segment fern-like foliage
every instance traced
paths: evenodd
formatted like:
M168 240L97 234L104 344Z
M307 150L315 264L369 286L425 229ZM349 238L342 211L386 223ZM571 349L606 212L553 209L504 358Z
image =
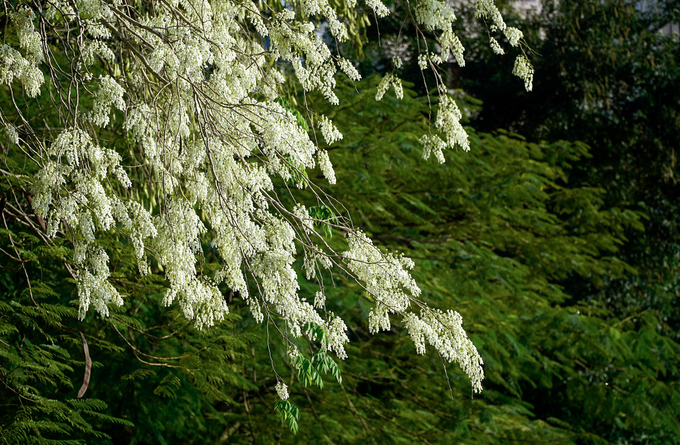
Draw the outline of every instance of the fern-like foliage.
M73 322L78 313L59 292L64 288L54 287L50 281L65 280L50 269L58 266L60 249L48 248L36 237L23 231L16 225L7 224L0 234L1 253L0 259L3 294L0 304L0 434L3 443L70 444L111 437L100 428L105 424L131 426L131 422L106 414L108 404L98 399L76 399L75 381L83 378L85 364L80 334ZM98 346L103 341L94 341Z
M7 169L17 174L3 174L0 186L1 215L0 222L0 411L0 443L21 444L124 443L168 443L202 441L195 431L210 431L214 437L229 428L222 409L236 404L229 389L235 387L249 389L253 387L242 371L241 360L245 346L255 340L249 329L234 330L241 317L234 314L210 331L199 332L175 308L165 309L161 303L167 284L153 263L150 275L139 277L133 247L113 230L99 242L109 253L114 266L111 281L125 298L126 304L120 308L112 308L108 318L91 315L82 321L78 320L77 291L72 274L73 251L69 248L68 233L53 239L45 237L44 222L31 212L31 191L24 179L36 166L18 150L12 150L1 136L0 144ZM201 263L205 270L218 267L209 250Z

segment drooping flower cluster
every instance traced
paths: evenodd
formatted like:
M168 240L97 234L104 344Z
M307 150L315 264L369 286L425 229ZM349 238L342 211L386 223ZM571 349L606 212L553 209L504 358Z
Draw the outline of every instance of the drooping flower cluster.
M102 76L99 80L99 87L93 98L93 110L90 118L94 124L100 127L106 127L110 121L111 108L114 107L124 112L126 108L126 104L123 98L124 90L116 81L109 76Z
M439 91L440 107L435 127L446 134L444 139L434 134L424 135L421 139L424 149L424 156L427 160L432 153L440 162L444 162L444 150L458 146L467 151L469 147L466 133L460 122L462 116L452 98L448 97L442 81L438 76L437 69L441 64L453 59L461 67L465 67L464 48L459 38L453 31L453 23L456 19L455 11L451 5L444 1L436 0L418 0L413 7L414 27L434 34L440 48L439 53L433 53L426 49L418 55L417 62L421 70L433 69ZM519 29L507 26L496 4L491 0L474 0L475 17L491 21L490 32L503 34L511 46L516 47L520 45L523 34ZM532 91L533 69L525 55L521 54L516 59L514 73L523 80L527 91ZM400 79L392 72L385 75L377 88L376 99L380 101L391 85L394 85L396 97L403 97ZM495 37L490 37L489 44L495 54L502 55L506 52ZM394 69L401 68L401 61L398 57L393 63Z
M440 104L435 121L435 128L439 129L444 135L446 139L444 140L436 134L426 134L421 137L421 142L424 148L423 156L426 160L433 154L440 163L445 163L444 150L447 148L458 146L466 151L470 150L468 135L460 122L462 115L455 101L450 97L446 95L440 95Z
M279 382L275 385L275 389L280 399L284 401L288 399L289 398L289 394L288 389L286 384L282 382Z
M322 271L339 264L359 281L375 304L368 320L371 333L390 328L390 315L401 315L420 353L426 340L447 360L459 362L472 379L475 390L481 390L481 359L462 329L460 315L432 311L416 300L421 292L408 271L415 266L410 259L382 251L349 223L333 220L347 235L348 250L339 254L326 245L316 228L331 221L315 219L301 203L288 209L274 193L274 177L301 188L309 184L305 171L318 166L330 184L337 180L328 153L318 148L294 113L278 99L285 79L280 62L288 62L304 91L318 90L329 102L337 104L335 76L339 69L355 82L362 77L350 61L332 53L316 24L323 22L334 39L340 42L348 40L348 27L328 0L302 0L296 9L267 8L262 12L253 1L187 0L139 2L139 11L123 0L51 0L38 15L26 5L8 12L9 26L19 44L0 44L0 83L9 85L18 80L29 97L37 96L45 81L41 66L61 75L49 75L61 121L60 128L44 130L48 136L40 138L35 131L22 132L41 169L33 179L33 206L36 214L47 221L48 236L68 236L74 246L74 261L82 318L90 308L107 317L110 305L123 305L123 297L110 281L109 256L98 242L98 233L118 228L131 240L141 274L148 273L150 261L164 271L169 284L163 303L176 305L201 329L222 320L229 310L218 286L224 285L244 298L257 321L282 320L291 336L302 337L311 324L324 329L322 348L344 359L347 327L341 319L327 310ZM440 43L441 53L426 52L418 57L423 69L454 60L464 67L464 48L450 26L456 18L452 7L440 0L420 0L414 3L415 24L435 34ZM440 84L440 104L435 123L442 136L434 134L424 136L425 153L444 161L443 149L458 146L469 149L459 109ZM477 0L478 16L492 19L496 31L504 32L511 45L518 45L522 33L506 26L490 0ZM294 263L301 252L307 278L318 282L320 290L309 300L302 298ZM222 268L211 274L201 273L199 261L207 242L218 253ZM318 117L318 129L329 145L343 137L327 116ZM403 97L402 81L390 72L381 82L375 99L379 100L392 85L398 98ZM126 136L126 151L104 136L113 128ZM365 0L379 18L391 12L380 0ZM532 72L525 58L514 69L526 82ZM51 57L56 40L69 50L67 57ZM15 143L20 142L16 127L3 119L2 124ZM275 388L284 401L289 393L283 383ZM422 310L419 318L410 310L415 300Z
M375 98L376 101L381 101L390 86L393 86L395 95L398 99L403 99L403 87L401 79L397 77L390 73L387 73L381 80L377 88L377 92Z
M457 362L467 375L471 376L473 391L482 392L481 382L484 375L482 367L483 362L471 340L467 336L462 326L462 317L456 312L451 310L444 312L438 310L426 309L422 311L420 318L415 313L408 313L405 317L405 325L420 355L426 352L425 346L426 342L433 346L442 357L449 362Z
M369 329L371 333L390 329L389 313L404 314L410 306L412 297L418 297L421 291L408 272L415 265L411 259L380 251L363 232L357 231L349 235L348 240L349 249L343 255L347 262L349 268L362 284L375 301L375 306L369 316Z
M529 61L524 55L520 55L516 60L513 70L513 74L521 78L525 83L525 87L527 91L531 91L533 87L533 78L534 70Z
M36 18L34 12L27 7L23 7L9 13L9 20L19 42L19 50L5 43L0 43L0 84L11 85L15 78L20 81L28 97L37 97L44 80L44 75L38 66L44 59L42 49L42 40L40 35L35 29L34 23Z

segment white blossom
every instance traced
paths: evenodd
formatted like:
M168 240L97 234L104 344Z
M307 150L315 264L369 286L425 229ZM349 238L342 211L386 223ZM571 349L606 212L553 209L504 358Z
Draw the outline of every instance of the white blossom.
M492 37L490 37L490 45L495 54L501 55L505 54L505 52L496 39Z
M361 80L361 76L357 70L352 63L348 60L344 58L339 58L338 64L343 73L350 79L354 81L358 81Z
M526 91L531 91L533 88L533 79L534 69L527 58L527 57L521 54L516 57L514 68L512 73L517 76L524 81Z
M523 36L523 34L519 29L512 27L507 27L504 31L505 36L513 47L518 45L520 40Z
M37 63L42 62L43 58L42 45L42 40L40 34L35 30L34 23L36 16L31 8L24 6L17 11L9 14L11 20L16 29L18 39L20 48L24 50L26 55L27 60L31 63Z
M315 293L314 306L315 308L320 309L324 308L325 306L326 299L325 295L323 291L318 291Z
M5 126L5 130L8 138L12 143L18 145L19 143L19 135L15 126L11 124L6 124Z
M456 36L450 28L443 32L440 41L442 48L442 60L449 60L449 53L453 56L460 67L464 67L465 65L464 52L465 50L457 35Z
M397 69L401 69L403 65L403 61L401 57L397 56L393 56L392 58L392 62L396 70Z
M320 125L323 136L327 144L331 145L336 142L344 137L333 124L331 120L324 115L320 116Z
M362 231L355 231L348 236L348 250L342 254L347 261L350 269L363 284L367 291L375 300L381 310L394 312L405 311L410 305L409 295L416 297L421 293L420 289L407 271L413 267L413 262L407 258L388 253L384 253L374 246L371 240Z
M280 381L275 385L275 389L279 398L284 401L289 399L289 395L288 388L286 384Z
M451 23L455 22L456 18L453 8L450 5L443 1L435 0L420 0L415 7L415 12L416 20L426 28L431 31L438 30L444 30L451 27Z
M491 27L492 31L504 31L507 27L498 8L492 0L475 0L475 15L479 18L490 19L492 23Z
M309 215L306 207L302 203L297 203L293 209L293 213L298 221L300 222L306 234L310 234L314 231L313 223L313 219Z
M375 98L376 101L380 101L389 88L390 84L391 86L392 75L391 73L387 73L381 80L377 88L377 90Z
M366 0L366 4L373 10L378 17L384 17L388 15L389 15L389 9L379 0Z
M326 335L327 343L321 345L325 350L334 352L340 359L347 359L347 354L345 350L344 345L350 341L346 334L347 326L341 318L329 313L330 321L324 324Z
M428 56L425 54L419 54L418 57L418 64L421 70L423 70L427 69L429 65L428 62Z
M4 84L11 85L15 78L19 80L29 97L35 97L37 96L44 81L44 77L41 70L37 66L38 61L31 57L25 57L17 50L5 44L0 44L0 84Z
M113 79L109 75L100 77L99 82L99 88L94 97L94 101L91 119L94 124L105 128L109 124L111 107L115 107L123 112L127 108L124 99L123 101L124 89Z
M395 95L399 100L403 99L403 88L401 79L397 77L393 76L392 78L392 82L391 82L393 86L395 91Z
M444 162L442 150L445 148L452 148L456 145L469 152L470 147L467 133L460 122L462 115L455 101L450 97L443 94L440 98L440 103L435 122L435 127L443 132L446 137L446 142L444 146L440 143L441 139L432 137L428 135L421 140L426 146L426 152L428 157L430 152L434 153L440 163Z
M334 170L332 164L328 155L327 151L323 150L319 150L317 154L318 162L321 170L324 176L330 184L336 184L336 178Z
M462 317L456 312L450 310L446 312L430 309L422 310L420 317L413 313L408 313L404 318L405 324L418 353L423 355L426 351L425 346L426 342L433 346L442 357L449 362L457 362L470 378L472 382L473 391L482 392L481 382L484 378L483 361L474 345L468 337L462 327Z

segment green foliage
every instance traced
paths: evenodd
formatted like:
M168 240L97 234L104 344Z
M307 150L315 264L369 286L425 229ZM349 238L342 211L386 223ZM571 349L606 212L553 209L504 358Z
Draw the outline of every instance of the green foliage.
M545 4L541 13L522 24L530 46L535 49L536 80L533 94L526 95L503 73L503 62L478 45L472 45L472 62L462 74L461 83L465 89L483 100L485 105L473 124L480 129L511 128L536 140L579 139L592 146L592 159L574 170L571 181L607 189L604 208L628 207L644 214L645 233L627 232L627 239L616 256L636 268L637 274L620 277L606 277L604 287L593 287L576 280L563 283L575 298L595 302L612 313L612 325L622 326L640 333L636 341L628 337L622 356L636 356L658 370L657 378L673 388L677 388L677 375L666 366L667 341L677 341L680 335L678 304L680 244L676 150L680 124L680 81L678 37L658 32L667 24L680 22L680 12L675 1L658 1L643 5L619 0L597 1L567 1ZM665 385L655 386L653 381L635 388L638 403L633 419L643 417L657 420L653 423L658 429L634 429L630 413L614 418L616 426L604 434L610 441L625 443L675 443L677 435L667 424L678 423L677 397ZM643 388L660 405L650 404L636 392Z
M342 384L342 378L341 374L340 369L336 361L323 350L319 350L312 358L311 363L316 369L327 374L331 374L335 378L338 383ZM320 387L324 387L321 384Z
M300 381L304 386L309 386L313 384L317 386L321 389L323 389L323 381L319 372L315 365L309 360L302 355L298 355L293 362L294 367L297 369L297 374Z
M426 130L427 101L406 90L404 102L388 97L376 104L372 99L376 78L357 86L343 88L341 108L326 110L346 135L331 151L339 183L331 189L354 218L353 223L372 233L373 239L416 260L415 276L423 290L423 297L438 306L457 309L485 362L485 392L472 400L466 376L456 370L445 370L436 356L414 356L413 346L400 327L374 337L367 333L365 321L369 308L361 298L363 291L339 273L332 276L336 286L325 290L333 312L350 321L350 359L341 363L342 383L325 382L323 392L290 385L292 402L301 410L298 436L294 438L263 431L230 438L230 443L295 442L303 436L306 443L537 443L675 443L678 436L680 346L660 328L659 318L651 311L632 318L620 318L605 305L574 292L575 281L599 290L613 278L634 276L635 271L616 256L628 233L642 230L640 214L625 208L605 207L607 191L572 182L572 173L590 154L582 143L530 143L512 133L471 134L471 153L448 152L446 165L422 160L417 138ZM300 382L317 384L320 368L313 359L298 375ZM270 417L265 404L250 405L250 416ZM311 297L316 290L309 286L302 289Z
M286 400L281 400L275 404L275 409L279 412L279 416L282 422L287 426L289 430L295 434L298 432L299 427L298 423L299 417L299 409Z
M76 399L75 375L83 378L84 366L82 344L79 333L69 322L77 316L77 310L59 302L63 284L54 288L51 281L55 276L50 269L63 253L63 249L56 246L47 246L34 236L18 228L6 225L0 234L2 275L3 301L0 301L0 412L0 436L4 443L68 444L110 438L104 431L104 425L133 426L128 420L105 414L109 407L98 398ZM89 344L103 348L114 348L107 341L91 339ZM28 281L30 275L38 278Z
M292 359L282 350L269 350L269 357L255 353L269 347L269 331L251 321L246 305L228 289L223 290L233 312L225 322L208 331L198 333L177 309L160 307L166 283L152 263L152 274L140 278L131 248L113 231L100 242L111 257L113 283L125 297L125 305L106 319L91 315L82 322L77 320L75 284L67 271L73 254L67 242L42 238L41 221L31 214L26 175L3 175L0 191L3 225L0 229L0 436L5 443L443 443L495 444L500 443L678 443L680 410L676 297L678 292L674 146L677 135L677 40L658 38L628 3L564 1L548 8L533 30L521 25L538 54L535 92L526 97L517 79L489 78L481 62L490 63L479 46L465 44L474 53L463 86L484 99L484 106L460 93L460 108L477 116L475 126L495 133L470 133L472 152L448 152L446 165L422 159L419 139L428 129L428 100L406 88L403 102L388 94L380 103L373 100L377 78L340 89L341 107L330 108L314 96L307 99L334 120L344 136L343 142L329 148L339 183L328 190L343 204L338 211L318 204L308 189L298 196L330 245L343 246L343 236L332 227L348 216L384 247L416 259L415 276L426 300L443 309L456 308L485 362L485 393L472 399L467 378L459 370L447 370L436 355L415 356L412 343L397 323L390 331L371 337L366 330L367 305L362 289L341 273L326 276L329 310L349 321L348 361L337 361L319 348L327 334L317 325L304 326L308 341L295 344L302 353ZM2 155L8 171L31 173L36 167L3 141ZM271 363L289 371L291 400L278 401ZM86 399L74 399L86 369L80 333L87 339L93 363ZM295 115L304 129L315 123L298 112L297 97L276 100ZM202 272L218 269L208 238L200 255ZM366 15L348 8L356 20L352 38L360 41ZM50 117L50 106L36 102L29 112ZM311 180L291 164L294 184ZM318 289L306 283L300 291L311 300ZM111 144L127 144L124 135L110 134ZM10 194L24 207L4 206ZM158 202L139 196L138 200L158 210ZM539 25L547 30L547 39L539 40ZM512 71L508 67L490 69L494 74ZM516 104L533 105L516 113ZM507 127L530 138L500 130ZM324 183L319 172L312 183Z
M536 51L532 58L536 68L534 93L526 94L517 81L503 74L511 62L493 55L484 46L470 42L464 42L471 53L469 66L461 72L459 83L468 92L483 100L484 106L474 121L474 127L490 130L509 128L535 140L580 140L592 146L592 159L572 172L573 181L607 189L605 207L625 207L646 213L645 233L629 232L627 241L617 255L638 270L638 276L611 280L604 289L586 288L577 290L585 297L598 298L623 319L650 310L659 312L659 320L667 335L678 338L680 330L677 306L680 247L678 193L677 136L680 132L680 45L677 36L665 35L659 31L667 24L680 22L680 10L676 1L661 0L642 4L620 0L569 0L545 3L540 15L532 16L521 24L529 45Z
M339 225L339 218L331 208L325 205L319 205L317 206L312 206L308 208L308 213L310 217L314 219L313 225L324 235L328 237L332 237L333 229L332 225Z
M331 374L339 383L342 383L341 373L337 363L323 350L320 350L314 354L310 360L301 355L296 356L292 363L297 372L297 376L300 382L307 387L315 384L321 389L325 388L321 373Z
M157 270L141 278L135 265L133 248L113 233L101 239L101 244L109 253L113 265L112 282L125 296L126 306L112 309L109 319L90 315L82 322L78 320L76 286L69 272L73 252L64 238L47 239L41 227L42 220L23 210L30 208L30 189L25 188L24 176L5 174L0 193L16 197L12 202L2 199L2 225L0 232L0 286L3 290L0 306L0 443L28 443L168 443L202 441L195 433L201 430L217 437L230 426L221 410L235 403L230 389L253 387L243 375L239 361L245 346L254 340L246 326L234 331L241 318L236 313L210 332L197 332L177 309L168 310L160 304L167 284ZM77 399L76 395L87 373L81 333L87 341L92 367L84 399ZM3 145L4 162L13 164L13 171L19 171L22 164L29 173L34 166ZM203 262L203 268L215 267L209 251Z

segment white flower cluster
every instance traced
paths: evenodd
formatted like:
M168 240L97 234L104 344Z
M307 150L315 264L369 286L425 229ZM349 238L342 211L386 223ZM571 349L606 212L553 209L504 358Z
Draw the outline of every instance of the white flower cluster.
M87 263L80 263L81 268L78 275L79 317L84 318L91 303L97 312L106 317L109 313L108 305L112 304L118 306L123 305L123 299L115 288L108 280L110 275L108 264L109 258L103 248L97 246L88 248L87 256Z
M303 229L306 234L312 234L314 230L313 224L314 222L312 218L309 215L307 208L303 204L297 203L293 209L293 213L298 221L299 221Z
M439 42L440 50L439 54L431 53L426 49L424 53L419 54L417 60L420 69L436 68L453 57L459 66L465 67L464 48L459 38L453 31L452 25L456 18L453 8L446 1L434 0L421 0L415 3L414 12L416 22L427 30L435 33ZM445 140L436 134L427 134L420 137L424 150L423 154L426 159L433 153L440 163L445 161L443 150L457 145L468 152L469 146L467 133L460 123L461 113L454 101L448 97L442 83L438 81L440 101L435 127L444 133ZM506 25L500 12L493 0L475 0L475 15L479 18L490 19L492 32L503 32L511 46L518 46L523 35L520 30ZM532 89L533 69L525 56L521 55L517 57L513 72L524 80L527 91ZM376 100L381 100L391 84L394 86L397 97L403 98L401 82L393 73L387 73L378 85L376 96ZM496 39L490 36L490 45L495 54L501 55L505 52ZM393 63L395 70L401 66L401 60L397 59Z
M473 344L469 339L462 327L462 317L455 311L443 312L424 307L419 317L410 310L412 299L419 296L420 290L408 271L414 267L414 263L408 258L380 252L362 232L354 232L349 237L349 250L343 254L348 261L349 269L358 277L376 303L369 315L369 329L371 333L390 329L390 314L399 314L403 316L405 325L416 347L417 353L425 354L425 341L434 347L445 360L458 363L471 379L474 392L482 392L481 382L483 378L482 360Z
M510 44L514 47L518 45L520 40L523 36L523 34L519 29L512 27L506 27L504 31L504 33Z
M504 21L501 14L493 0L476 0L475 5L475 13L477 17L492 20L491 31L501 31L509 41L510 45L514 47L518 46L524 34L519 29L512 27L508 27ZM533 79L533 68L528 59L523 53L516 57L513 73L524 80L526 90L531 92ZM503 55L505 52L495 38L490 37L490 45L495 54Z
M401 69L403 65L403 61L401 57L397 56L393 56L392 58L392 62L395 69Z
M418 64L421 70L424 70L428 68L428 58L426 54L419 54L418 57Z
M10 20L17 29L17 36L19 40L19 47L25 51L27 60L31 63L38 63L43 60L42 41L40 34L36 32L34 26L35 14L31 8L23 7L18 11L10 14Z
M350 61L344 58L339 58L338 64L343 73L350 79L354 81L358 81L361 80L361 76L357 69L352 64Z
M93 108L91 116L91 121L96 125L102 127L106 127L110 119L111 107L115 107L121 111L125 111L126 105L123 98L124 89L113 79L109 75L100 77L99 82L99 88L93 98Z
M35 13L27 7L22 7L17 11L11 12L8 16L10 24L14 29L19 42L19 46L23 53L16 49L4 43L5 39L0 45L0 84L11 85L15 78L19 80L29 97L37 97L44 80L44 76L38 65L43 61L42 40L40 35L34 28Z
M456 20L456 16L452 7L445 2L436 0L426 0L422 1L419 1L414 8L416 20L425 27L428 31L443 30L450 29L452 23Z
M287 9L276 15L276 20L272 21L270 26L266 31L271 43L272 49L275 57L291 62L300 83L305 90L309 91L317 89L333 104L338 104L338 100L333 90L337 84L334 78L336 66L332 59L330 50L315 31L315 26L310 22L295 22L295 13ZM335 36L338 41L344 41L347 37L346 33ZM344 69L348 69L347 63ZM352 76L355 74L349 70Z
M344 137L337 129L329 118L324 115L320 116L320 126L322 134L327 144L331 145L335 142L340 140Z
M388 8L380 1L382 0L366 0L366 4L374 11L377 16L382 18L383 17L387 16L390 12Z
M96 145L87 133L76 128L63 130L49 148L48 159L35 180L33 205L37 215L47 219L48 223L47 230L49 236L56 236L62 222L69 226L74 237L74 262L78 269L78 290L80 302L79 314L83 319L91 304L101 315L108 315L108 304L122 305L123 301L117 290L109 281L108 255L96 242L96 231L101 230L110 230L118 220L129 228L139 256L143 256L143 239L154 234L154 230L143 223L145 215L141 215L141 206L133 201L122 202L117 196L111 194L106 185L115 177L123 188L130 188L131 182L120 164L121 158L116 151ZM128 214L128 209L136 209L131 214L140 224L133 224Z
M5 125L5 131L9 140L14 144L19 144L20 140L18 132L15 126L9 123Z
M403 99L403 87L401 79L395 76L391 73L387 73L381 80L377 88L375 100L380 102L391 85L393 87L395 92L395 96L399 99Z
M462 326L463 320L459 313L450 310L446 312L430 309L424 309L419 317L413 312L406 314L404 318L405 324L419 354L424 354L426 350L425 343L431 344L446 361L458 363L471 380L474 392L482 392L481 382L484 378L483 361L474 345L468 337Z
M284 383L279 381L275 386L275 389L280 399L284 401L288 399L289 398L289 394L287 385Z
M534 69L527 58L523 55L519 55L516 59L514 67L512 73L517 76L524 81L526 91L532 91L533 87L533 79Z
M477 18L490 19L492 23L491 28L492 31L504 31L507 26L504 21L502 15L493 0L475 0L475 14Z
M336 184L336 178L334 170L327 151L323 150L319 150L317 153L317 159L321 170L323 175L327 179L330 184Z
M424 159L428 159L432 153L441 164L445 162L444 149L451 149L457 146L461 147L464 151L469 151L470 147L467 133L460 122L462 115L454 99L441 91L440 94L440 102L434 126L444 134L446 140L442 140L437 134L427 134L422 136L420 140L424 148L423 155Z
M490 37L490 45L495 54L501 55L505 54L505 52L496 39L492 37Z
M369 330L373 333L390 328L389 313L403 313L410 305L410 296L415 297L419 296L421 291L408 272L415 265L411 259L401 256L381 252L362 231L352 232L348 237L349 249L342 254L346 260L351 271L364 286L366 290L375 300L375 307L369 316Z
M458 65L462 67L465 67L464 53L465 49L457 36L453 33L452 29L448 29L442 33L440 40L442 53L441 58L448 61L450 53L455 59Z
M348 38L347 33L346 26L339 20L335 10L330 5L327 0L303 0L301 3L301 13L305 19L309 18L310 16L319 15L323 16L327 22L332 35L334 37L340 41L344 41Z
M470 151L468 136L460 122L462 115L455 101L450 96L441 94L440 99L440 103L435 122L435 127L445 134L448 146L451 147L458 145L466 151Z

